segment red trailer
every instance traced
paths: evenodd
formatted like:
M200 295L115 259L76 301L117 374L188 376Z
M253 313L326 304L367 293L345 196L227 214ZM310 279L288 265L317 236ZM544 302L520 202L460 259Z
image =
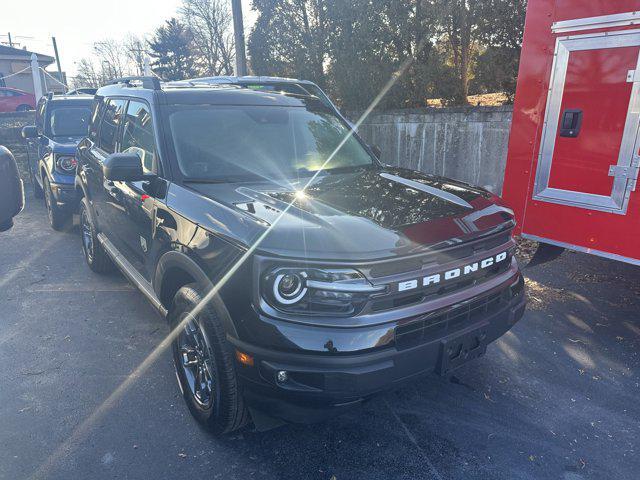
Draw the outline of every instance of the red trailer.
M640 265L640 190L638 183L640 160L640 0L529 0L510 140L503 196L516 212L519 232L525 238Z

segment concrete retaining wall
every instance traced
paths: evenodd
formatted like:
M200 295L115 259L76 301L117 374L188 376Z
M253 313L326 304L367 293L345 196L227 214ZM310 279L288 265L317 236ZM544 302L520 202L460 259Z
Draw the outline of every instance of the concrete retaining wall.
M484 187L498 194L502 191L504 172L512 114L512 106L498 107L467 107L419 109L390 111L374 113L360 126L359 133L370 145L377 145L382 151L382 162L389 164L409 168L453 178ZM358 119L358 114L349 114L350 119Z

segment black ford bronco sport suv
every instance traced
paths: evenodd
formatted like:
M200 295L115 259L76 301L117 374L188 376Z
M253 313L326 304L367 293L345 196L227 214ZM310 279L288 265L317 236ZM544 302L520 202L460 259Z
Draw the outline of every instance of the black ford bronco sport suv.
M258 429L283 421L312 422L353 406L376 393L434 371L442 375L483 354L488 344L502 335L521 318L525 305L523 280L514 257L513 214L492 193L458 182L381 164L369 148L327 104L314 96L254 90L238 85L161 85L156 79L139 76L97 90L88 137L78 145L77 185L83 195L80 207L82 242L86 261L92 270L103 273L115 263L171 323L174 361L181 390L194 417L217 434L242 427L252 417Z

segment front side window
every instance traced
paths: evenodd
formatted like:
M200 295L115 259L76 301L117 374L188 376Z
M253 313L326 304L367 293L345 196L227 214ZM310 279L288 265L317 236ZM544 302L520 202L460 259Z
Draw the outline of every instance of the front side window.
M152 118L150 110L146 104L136 101L130 101L127 110L124 122L121 149L123 153L136 153L141 159L145 173L150 173L154 172L155 155L155 147Z
M374 160L357 139L349 134L349 128L332 113L326 109L313 110L308 107L223 106L208 105L204 106L178 106L169 115L169 123L179 167L185 177L198 179L223 180L263 178L273 180L309 175L321 169L332 170L374 165Z
M109 99L105 105L105 111L102 120L99 132L99 147L108 154L115 152L115 148L118 130L124 111L126 101L118 99Z

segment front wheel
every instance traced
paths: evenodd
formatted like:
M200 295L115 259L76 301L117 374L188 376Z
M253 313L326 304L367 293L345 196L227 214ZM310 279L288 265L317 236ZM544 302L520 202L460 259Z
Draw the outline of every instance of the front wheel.
M80 229L82 237L82 245L84 257L87 264L91 270L97 273L106 273L112 270L114 266L111 260L99 242L96 230L89 213L89 206L86 198L82 198L79 211L80 219Z
M62 210L58 207L53 194L50 183L47 177L43 178L45 206L46 205L49 221L52 228L57 231L62 231L69 224L72 217L69 213Z
M33 188L33 194L36 199L42 199L44 195L42 188L37 182L36 176L34 174L31 168L29 168L29 174L30 178Z
M23 105L19 105L16 109L17 112L24 112L29 111L33 109L30 105L26 104L21 104Z
M194 283L181 288L176 294L169 312L169 321L175 336L173 343L173 358L180 387L188 407L196 420L215 434L223 434L239 429L249 421L249 413L245 406L238 384L232 350L226 339L224 329L218 316L211 305L206 305L194 316L190 315L204 298Z

